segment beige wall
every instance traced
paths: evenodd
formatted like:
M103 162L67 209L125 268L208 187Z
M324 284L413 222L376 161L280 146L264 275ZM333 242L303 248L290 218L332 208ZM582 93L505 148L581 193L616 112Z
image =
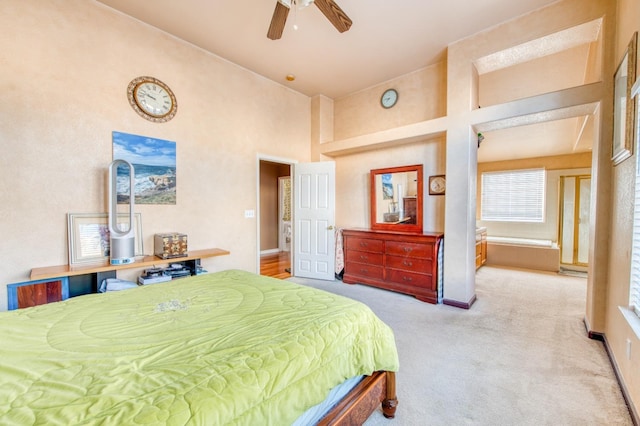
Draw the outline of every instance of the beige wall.
M429 175L444 174L445 141L436 139L418 142L393 148L383 149L338 157L334 159L336 163L336 224L342 228L365 228L370 226L370 170L374 169L418 164L422 164L424 179L427 180ZM423 196L423 228L427 231L444 231L444 196L429 196L426 190Z
M583 58L588 56L591 44L583 44L573 48L481 75L479 79L479 105L485 107L527 97L569 88L582 84L591 83L599 80L599 76L585 76Z
M142 214L145 253L153 251L153 233L172 231L188 234L190 249L218 247L230 250L232 255L203 261L209 271L233 267L257 271L257 219L244 219L244 209L257 209L257 154L310 161L310 99L302 95L92 1L76 0L14 0L0 2L0 42L2 46L0 73L0 135L2 154L0 158L0 228L3 239L0 256L8 266L0 270L0 309L7 309L5 284L28 280L30 268L64 264L68 262L66 214L107 211L105 174L112 157L112 130L175 141L177 145L177 205L139 205L136 210ZM157 124L141 119L128 104L125 90L132 78L149 74L167 83L177 96L178 113L169 123ZM137 276L138 271L120 274L124 279Z
M604 332L609 345L614 352L616 363L623 376L625 384L633 399L636 409L640 408L640 347L640 321L635 332L631 328L629 322L623 317L620 307L627 307L629 302L631 239L633 214L634 174L638 152L636 143L633 156L613 168L611 191L613 195L612 204L608 280L609 284L606 304ZM618 0L618 25L616 35L614 63L617 66L633 33L640 30L640 0ZM627 338L631 343L631 352L630 359L626 356Z
M439 117L446 116L446 62L439 63L361 91L335 100L334 105L334 140L340 140L419 122ZM395 88L399 95L397 104L388 110L380 106L380 97L387 88Z

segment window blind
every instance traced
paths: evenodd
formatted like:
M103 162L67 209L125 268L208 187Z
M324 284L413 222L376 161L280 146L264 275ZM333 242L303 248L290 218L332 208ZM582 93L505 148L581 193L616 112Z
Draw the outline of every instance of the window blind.
M545 188L546 174L544 169L529 169L525 170L518 170L491 172L482 173L481 184L481 219L488 221L537 222L544 222L545 196Z

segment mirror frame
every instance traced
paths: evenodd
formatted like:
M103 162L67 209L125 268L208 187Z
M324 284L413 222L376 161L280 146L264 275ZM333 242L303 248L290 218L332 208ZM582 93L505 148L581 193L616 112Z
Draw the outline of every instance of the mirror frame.
M370 226L372 230L394 231L399 232L416 233L423 234L423 165L415 165L396 167L377 169L370 170ZM376 177L383 174L396 173L403 172L417 172L416 216L416 224L393 224L375 221L377 217L376 182Z

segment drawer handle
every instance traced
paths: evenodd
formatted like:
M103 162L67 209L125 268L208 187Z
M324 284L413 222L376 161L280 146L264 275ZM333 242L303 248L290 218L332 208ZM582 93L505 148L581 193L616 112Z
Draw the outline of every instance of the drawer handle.
M364 255L360 255L360 259L363 260L368 260L368 256Z
M364 242L360 242L360 246L363 247L367 247L368 245L368 243Z
M368 269L360 269L360 272L363 273L368 273Z
M408 282L412 281L412 277L404 276L403 277L403 281L410 281Z
M412 251L412 248L410 247L405 247L403 248L406 253L408 253Z
M414 264L410 261L404 260L403 263L406 266L411 266Z

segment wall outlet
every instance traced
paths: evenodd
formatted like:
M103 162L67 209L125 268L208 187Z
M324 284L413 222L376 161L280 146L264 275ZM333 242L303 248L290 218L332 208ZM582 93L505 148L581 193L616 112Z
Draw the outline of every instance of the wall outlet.
M252 210L245 210L244 215L245 218L254 218L255 216L255 211L251 209Z
M626 341L626 355L628 360L630 359L631 355L631 349L632 343L631 339L627 338Z

